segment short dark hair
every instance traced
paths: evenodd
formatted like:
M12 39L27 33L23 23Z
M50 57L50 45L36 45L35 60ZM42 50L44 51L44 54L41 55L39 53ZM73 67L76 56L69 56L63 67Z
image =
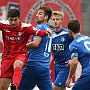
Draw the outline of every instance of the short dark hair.
M8 17L16 17L20 18L20 14L19 10L15 9L10 9L8 13Z
M50 7L44 6L39 6L41 7L37 10L41 9L45 11L45 15L49 16L48 17L48 21L49 20L52 14L52 9Z
M69 29L75 33L78 33L80 30L80 24L78 20L73 20L75 19L71 20L70 21L68 24L68 29Z

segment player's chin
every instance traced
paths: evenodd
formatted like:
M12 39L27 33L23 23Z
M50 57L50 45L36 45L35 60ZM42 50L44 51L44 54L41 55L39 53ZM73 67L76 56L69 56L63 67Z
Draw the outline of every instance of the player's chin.
M57 24L56 26L55 24L54 28L58 28Z

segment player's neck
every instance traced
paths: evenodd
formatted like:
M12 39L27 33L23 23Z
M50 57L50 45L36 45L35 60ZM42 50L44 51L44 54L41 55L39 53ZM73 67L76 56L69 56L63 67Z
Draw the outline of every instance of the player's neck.
M62 27L57 27L54 29L58 32L61 31Z
M75 33L77 34L73 34L73 38L77 38L75 37L77 36L81 33Z
M37 22L37 24L45 24L49 23L45 20L46 21Z
M43 22L41 23L44 24L48 23L49 22L45 21Z

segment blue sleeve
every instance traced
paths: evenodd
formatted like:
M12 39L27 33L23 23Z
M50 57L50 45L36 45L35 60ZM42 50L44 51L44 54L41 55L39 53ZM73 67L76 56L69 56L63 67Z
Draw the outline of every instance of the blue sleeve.
M71 45L70 43L69 49L71 54L71 59L74 57L78 57L78 50L76 46L75 45Z
M71 54L71 59L74 57L78 57L78 53L76 52L72 53Z

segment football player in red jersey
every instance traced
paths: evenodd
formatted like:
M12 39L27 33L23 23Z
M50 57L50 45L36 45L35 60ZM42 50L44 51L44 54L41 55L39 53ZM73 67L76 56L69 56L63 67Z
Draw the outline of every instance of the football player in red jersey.
M22 71L21 71L24 66L25 66L27 59L26 44L31 34L32 35L46 36L48 33L51 34L51 31L50 30L44 31L46 30L38 30L35 28L31 26L33 25L29 24L24 24L20 22L20 13L19 11L15 9L11 9L8 13L8 21L3 21L5 22L1 21L0 24L0 30L2 30L3 39L4 45L4 51L2 56L1 67L0 85L0 90L7 90L10 83L13 82L13 83L16 87L16 89L18 88L22 75Z

